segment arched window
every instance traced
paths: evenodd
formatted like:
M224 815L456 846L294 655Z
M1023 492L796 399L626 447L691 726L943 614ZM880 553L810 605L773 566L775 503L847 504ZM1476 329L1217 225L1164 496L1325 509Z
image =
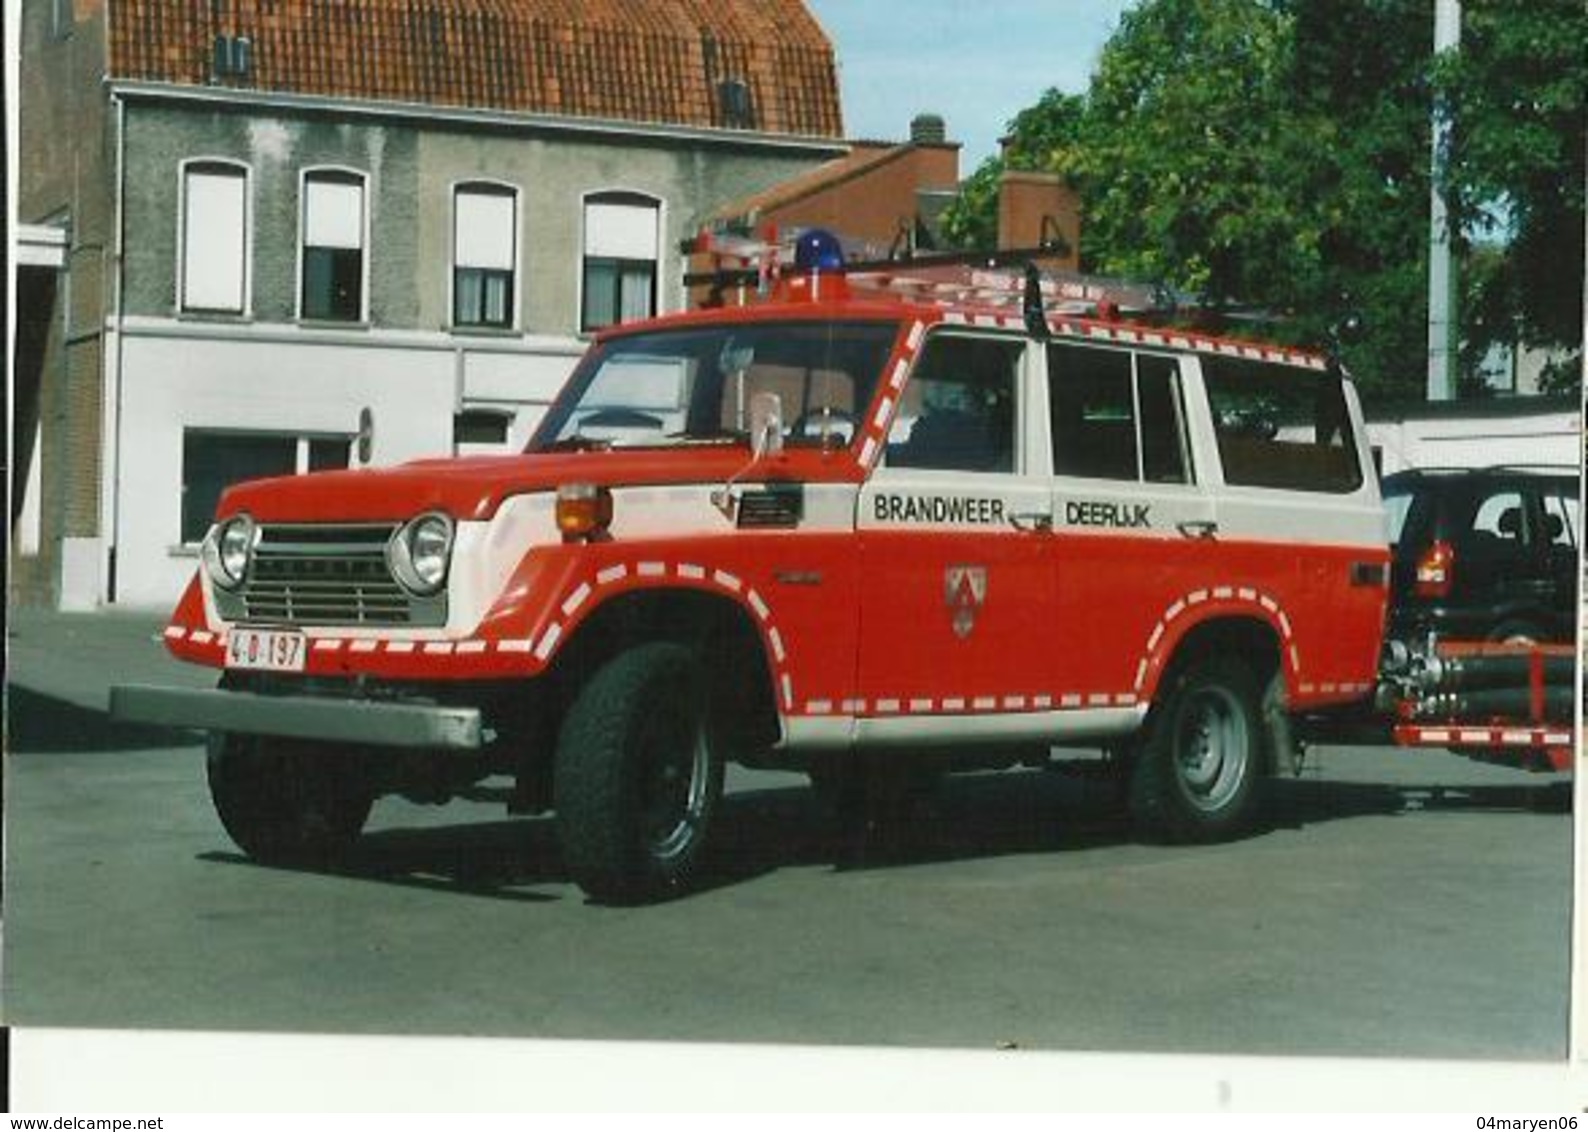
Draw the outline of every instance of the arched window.
M183 312L244 314L248 306L249 200L248 169L226 161L189 161L182 166L182 196L179 307Z
M453 326L510 328L515 325L518 213L517 191L509 186L486 183L470 183L457 186L454 195L453 288Z
M301 228L302 237L300 314L303 319L358 322L365 319L365 243L367 227L365 180L363 174L341 170L308 170L303 177Z
M657 267L659 244L659 204L655 199L632 193L601 193L586 198L584 209L584 242L581 329L586 331L655 315L657 308Z

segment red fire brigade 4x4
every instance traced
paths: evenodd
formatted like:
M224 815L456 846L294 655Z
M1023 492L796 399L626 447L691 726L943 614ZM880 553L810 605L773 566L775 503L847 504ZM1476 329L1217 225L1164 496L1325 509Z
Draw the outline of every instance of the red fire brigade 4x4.
M896 768L956 769L1044 761L1053 747L1106 747L1124 756L1135 817L1152 836L1203 841L1235 835L1253 819L1262 778L1290 765L1285 716L1360 701L1374 686L1389 581L1383 515L1354 391L1338 367L1319 356L1099 317L1086 295L963 270L949 283L870 272L790 271L771 300L623 325L595 341L521 455L449 459L253 482L228 491L164 641L178 658L222 670L214 692L124 686L113 697L118 716L211 729L208 776L220 820L239 846L260 860L323 860L355 838L379 795L441 801L490 776L512 775L516 811L554 811L567 870L588 893L608 901L654 898L683 886L697 870L720 798L724 764L807 769L820 784Z

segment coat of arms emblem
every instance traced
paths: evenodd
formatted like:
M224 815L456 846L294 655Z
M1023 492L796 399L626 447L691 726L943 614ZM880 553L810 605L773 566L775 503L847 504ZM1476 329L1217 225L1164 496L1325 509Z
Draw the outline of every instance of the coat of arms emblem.
M950 612L952 628L959 639L966 639L973 630L978 612L985 602L987 593L987 573L985 567L968 565L948 566L945 571L945 601Z

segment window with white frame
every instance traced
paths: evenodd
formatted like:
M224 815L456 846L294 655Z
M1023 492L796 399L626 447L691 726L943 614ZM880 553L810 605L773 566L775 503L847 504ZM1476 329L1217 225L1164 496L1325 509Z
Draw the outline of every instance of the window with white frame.
M243 314L247 306L248 244L249 236L248 177L245 167L222 162L188 162L183 168L182 235L180 306L184 312Z
M365 180L361 174L329 170L306 172L303 182L301 229L302 235L302 270L301 315L305 319L355 322L364 320L365 236L366 231Z
M510 328L514 325L515 281L517 257L517 192L509 187L489 184L458 185L454 197L453 325L460 327Z
M293 433L187 429L183 433L181 508L181 542L191 544L201 541L210 526L223 491L231 485L253 479L348 467L353 437L342 435L305 436Z
M656 314L657 266L659 243L659 206L653 199L630 193L606 193L586 198L584 212L583 302L581 329L587 331Z

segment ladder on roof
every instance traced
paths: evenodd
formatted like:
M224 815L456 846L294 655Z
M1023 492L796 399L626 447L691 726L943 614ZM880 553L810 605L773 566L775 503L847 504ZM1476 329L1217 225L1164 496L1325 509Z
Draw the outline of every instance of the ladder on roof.
M1059 251L1053 243L994 251L844 257L841 267L827 269L827 274L842 275L853 295L889 297L944 306L973 306L1004 313L1014 309L1034 314L1039 305L1043 316L1170 317L1195 305L1162 286L1076 272L1045 270L1037 265ZM750 301L750 291L763 300L774 292L781 280L794 274L798 241L814 229L796 228L759 234L708 231L682 245L682 252L706 259L710 267L685 273L685 287L709 287L718 304L725 301L728 288L738 288L740 305ZM874 252L874 245L839 240L840 246Z

